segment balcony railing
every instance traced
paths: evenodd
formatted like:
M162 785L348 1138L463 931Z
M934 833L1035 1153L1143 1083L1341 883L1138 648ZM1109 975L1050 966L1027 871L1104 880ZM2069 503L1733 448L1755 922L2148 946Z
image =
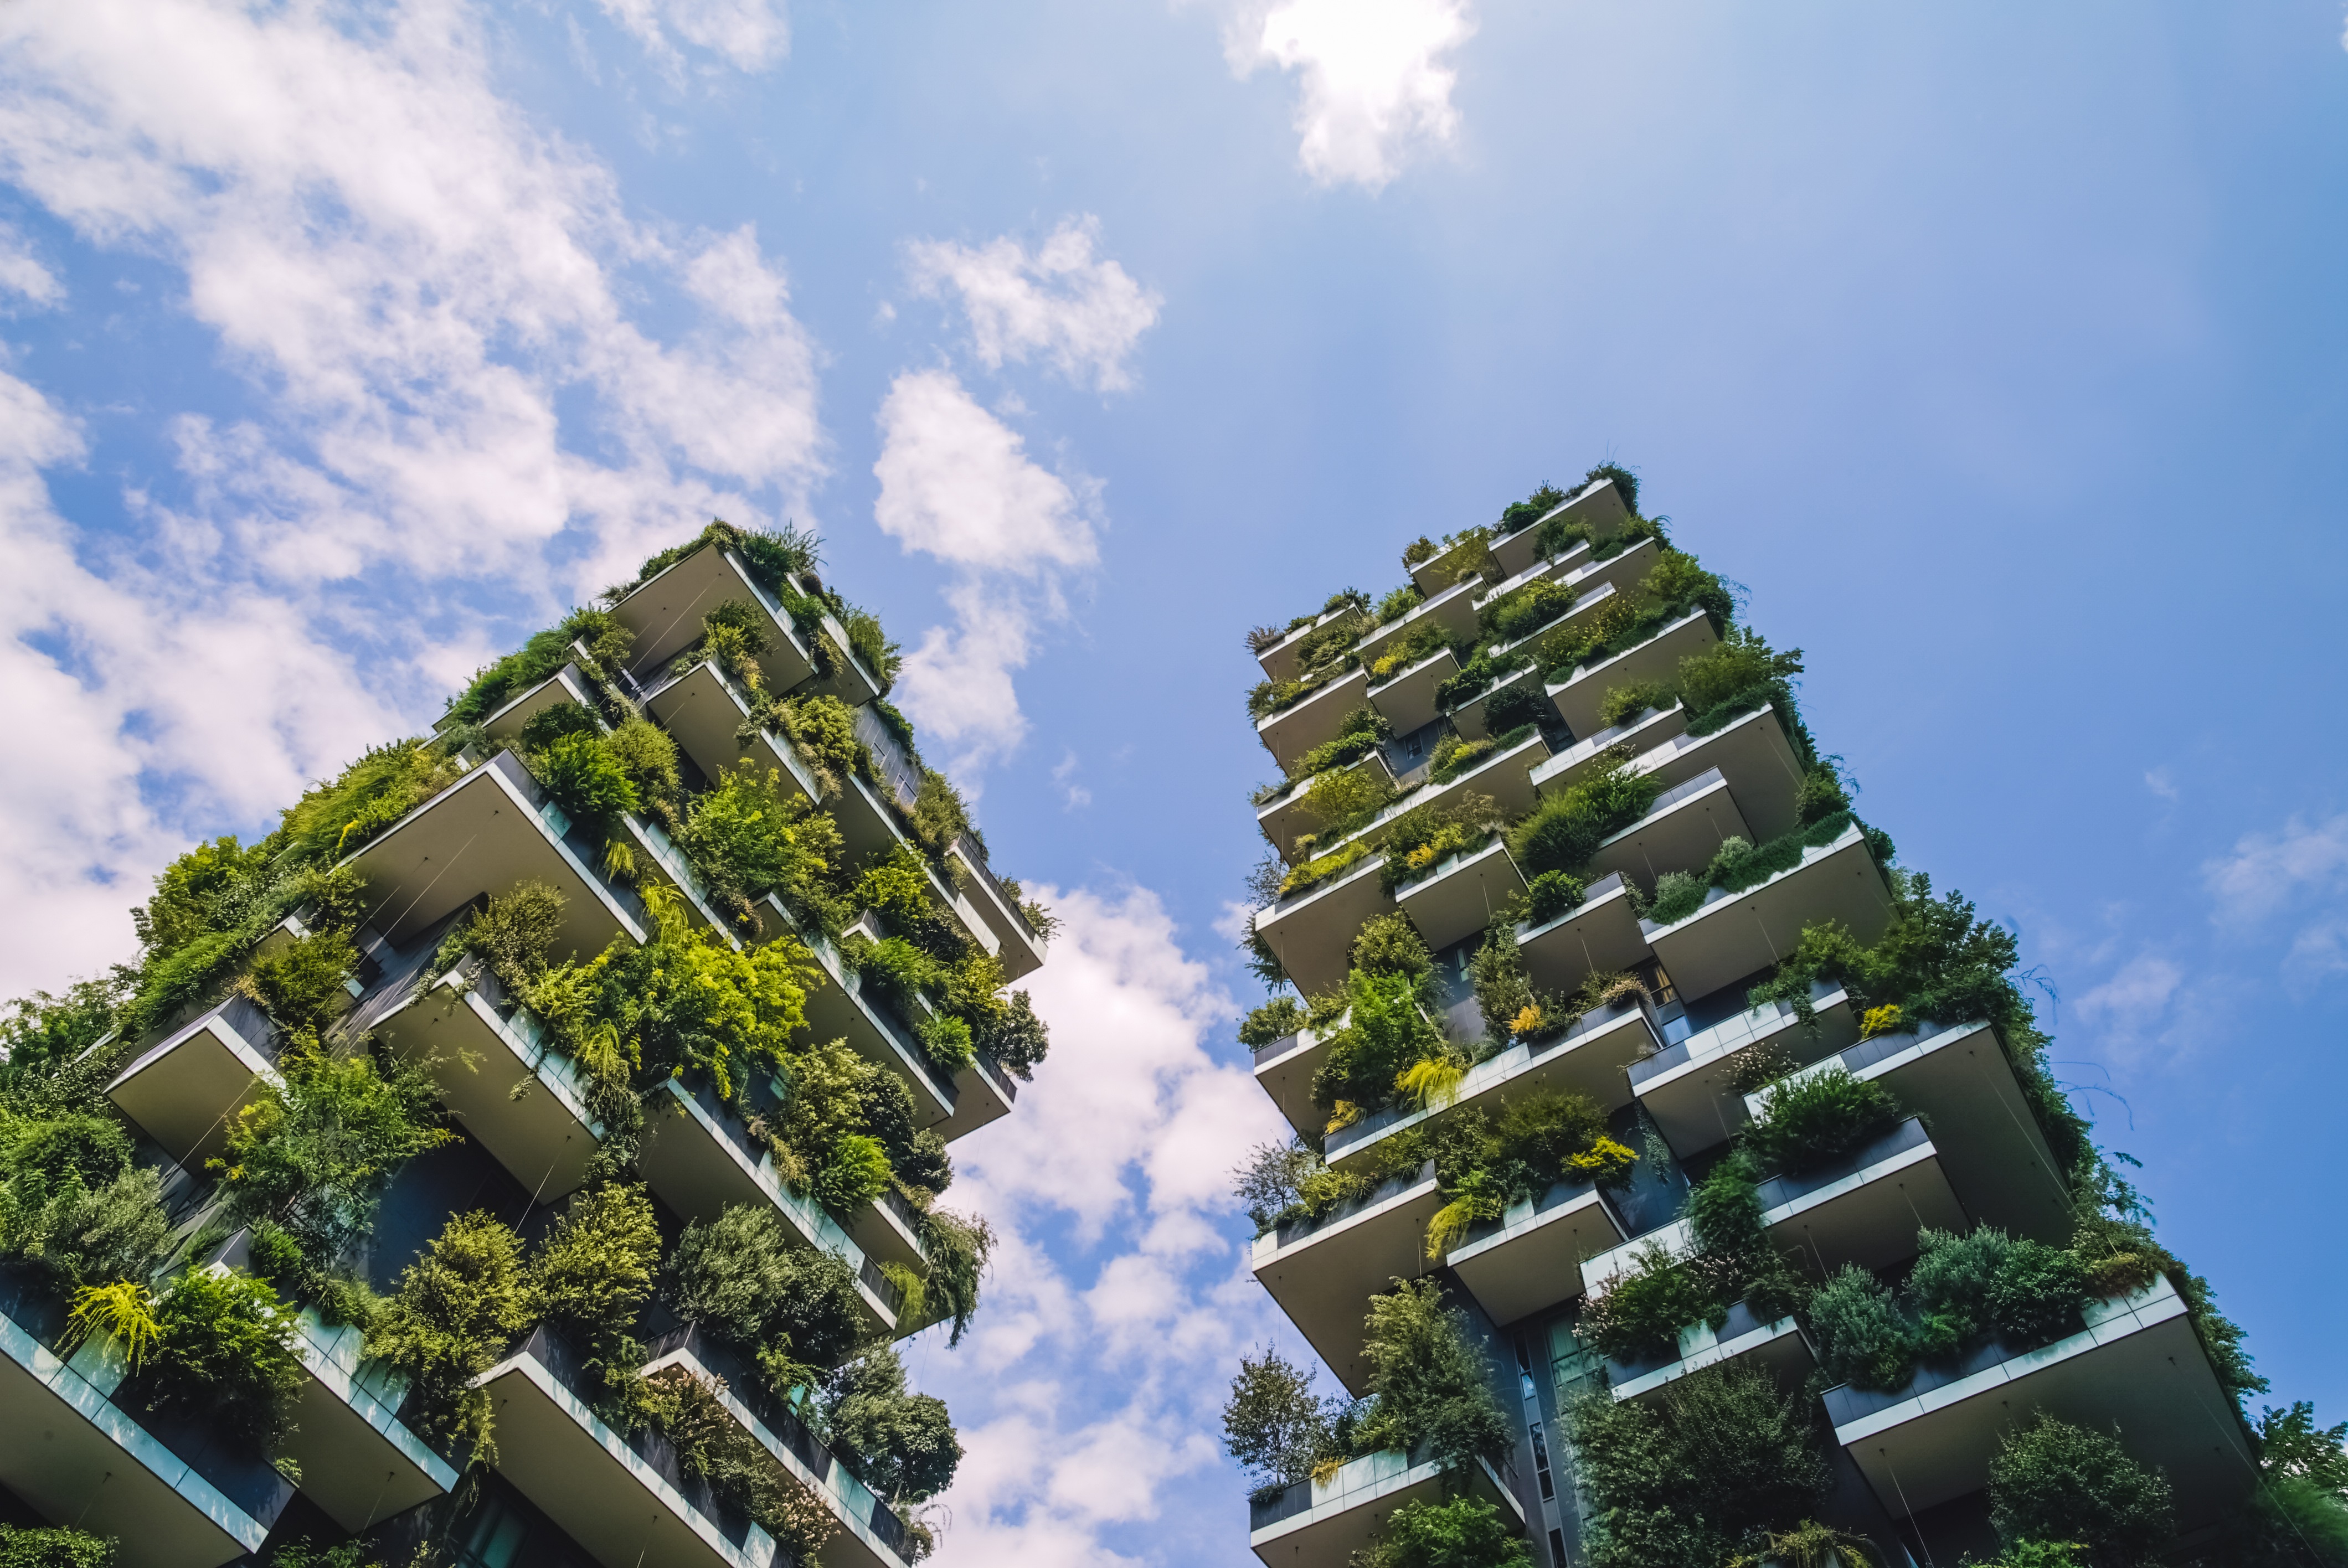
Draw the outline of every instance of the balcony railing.
M1284 1249L1320 1232L1338 1226L1354 1215L1373 1208L1433 1178L1436 1169L1431 1158L1419 1170L1399 1173L1389 1178L1366 1194L1355 1198L1342 1200L1318 1217L1297 1220L1280 1225L1274 1233L1276 1247Z

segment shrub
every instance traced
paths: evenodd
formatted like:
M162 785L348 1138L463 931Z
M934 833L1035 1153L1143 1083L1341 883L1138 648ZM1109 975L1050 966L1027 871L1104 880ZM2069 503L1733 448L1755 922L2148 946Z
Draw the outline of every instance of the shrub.
M1594 466L1584 475L1581 487L1585 488L1602 480L1612 480L1626 509L1635 516L1638 509L1639 481L1634 472L1610 460Z
M1301 757L1289 775L1291 784L1357 761L1374 750L1381 741L1392 738L1391 723L1370 707L1358 707L1341 721L1335 734Z
M1514 1535L1496 1505L1470 1496L1459 1496L1444 1501L1411 1501L1395 1509L1386 1521L1384 1538L1356 1557L1364 1568L1531 1568L1534 1560L1526 1542Z
M116 1558L116 1542L70 1528L38 1528L0 1524L0 1568L110 1568Z
M162 1255L170 1238L158 1175L152 1169L125 1167L93 1188L72 1168L52 1181L31 1170L14 1173L0 1194L0 1253L38 1265L59 1285L85 1286L125 1280L143 1280Z
M1838 1067L1779 1084L1764 1092L1759 1116L1744 1135L1745 1147L1767 1169L1802 1171L1853 1152L1900 1121L1906 1112L1880 1083L1859 1079Z
M926 1285L928 1321L950 1321L949 1348L958 1345L973 1318L979 1304L982 1277L997 1239L985 1219L966 1219L948 1210L924 1210L918 1230L930 1265Z
M1369 856L1372 851L1365 842L1356 838L1333 853L1308 861L1289 871L1279 886L1279 897L1285 897L1302 892L1337 875Z
M1507 687L1494 692L1485 701L1484 716L1487 731L1496 734L1511 734L1527 726L1538 725L1545 717L1553 723L1556 715L1543 695L1531 685L1520 684Z
M677 747L669 735L639 714L632 713L602 738L605 750L647 805L656 808L673 807L682 792Z
M1675 1351L1683 1327L1720 1316L1721 1308L1688 1269L1653 1245L1633 1255L1633 1272L1610 1279L1604 1292L1593 1292L1586 1300L1577 1330L1582 1338L1612 1361L1633 1362L1664 1357Z
M573 821L592 836L609 839L615 836L623 816L639 810L643 800L636 785L614 752L597 734L576 733L561 735L533 759L533 769L551 797Z
M1512 503L1501 511L1496 532L1501 535L1513 534L1535 524L1571 497L1565 492L1545 482L1522 501Z
M1344 1408L1344 1400L1317 1396L1313 1390L1314 1368L1290 1363L1267 1345L1255 1358L1243 1355L1222 1411L1225 1452L1246 1471L1262 1492L1282 1488L1305 1480L1316 1463L1332 1455L1334 1421Z
M1469 975L1488 1039L1502 1040L1516 1033L1538 1031L1541 1012L1516 940L1514 921L1503 918L1494 922L1468 962ZM1518 1022L1529 1009L1535 1016L1532 1030L1519 1030Z
M1580 873L1603 838L1643 816L1661 790L1660 780L1617 765L1583 779L1559 794L1546 797L1509 832L1509 847L1519 867L1529 876L1552 870Z
M1647 904L1646 917L1657 925L1670 925L1687 918L1701 909L1705 900L1706 884L1699 877L1682 871L1667 871L1658 876L1653 892Z
M2057 1337L2078 1327L2082 1309L2091 1298L2086 1267L2075 1254L2025 1237L2013 1241L1986 1291L1987 1316L2002 1337L2030 1345Z
M484 1463L495 1460L490 1399L472 1381L496 1363L513 1337L529 1323L528 1292L516 1234L484 1210L453 1216L422 1254L403 1271L398 1287L366 1336L366 1352L404 1371L419 1400L423 1435L447 1442L468 1444Z
M243 1225L266 1220L291 1236L314 1268L329 1269L354 1249L372 1227L376 1205L392 1179L410 1157L454 1140L456 1135L440 1124L438 1085L424 1064L396 1058L331 1057L321 1052L289 1050L279 1061L282 1082L263 1082L228 1128L226 1154L209 1163L221 1176L232 1216Z
M1907 1290L1919 1316L1918 1348L1928 1358L1956 1355L1992 1329L1988 1303L1992 1286L2004 1265L2013 1244L2007 1234L1990 1226L1980 1226L1963 1235L1928 1228L1919 1232L1919 1255L1909 1276Z
M1406 914L1394 912L1366 920L1354 940L1350 956L1352 968L1374 976L1406 976L1416 985L1426 983L1432 976L1434 960L1417 929Z
M490 897L450 931L432 968L442 973L462 950L479 952L494 974L514 993L521 996L548 969L548 958L562 929L564 901L561 894L549 885L533 881L518 884L506 895Z
M1714 647L1682 660L1676 678L1682 702L1690 714L1689 732L1706 734L1740 712L1760 706L1785 690L1785 682L1803 671L1801 650L1777 653L1758 634L1733 626Z
M358 959L356 950L347 935L340 929L311 933L255 961L240 982L240 988L266 1009L273 1020L287 1031L314 1040L349 999L343 979Z
M1810 769L1804 775L1797 794L1798 819L1803 825L1809 825L1825 818L1851 809L1851 799L1839 778L1831 767L1821 765Z
M1735 604L1727 589L1715 575L1703 569L1693 555L1665 547L1640 585L1643 591L1674 618L1699 608L1712 617L1716 626L1725 627L1734 619Z
M1521 639L1570 609L1577 596L1572 589L1552 580L1542 578L1517 590L1498 604L1485 607L1479 617L1487 631L1502 642L1512 642Z
M295 1313L281 1304L273 1286L252 1276L192 1267L157 1302L153 1317L160 1342L141 1374L141 1382L155 1405L215 1422L232 1437L266 1451L291 1429L291 1409L307 1377L295 1349Z
M803 799L786 791L780 770L744 760L720 773L710 787L694 799L678 838L717 905L743 923L751 919L750 906L771 891L794 913L824 926L819 894L825 878L845 856L836 825Z
M873 1492L893 1503L924 1501L950 1485L963 1454L944 1403L932 1396L908 1393L902 1364L892 1346L872 1348L826 1378L822 1409L827 1435L837 1452Z
M871 771L865 745L855 733L853 718L848 707L836 697L818 694L790 698L776 711L785 733L815 769L827 795L839 792L851 775Z
M575 1194L529 1263L525 1290L531 1315L551 1323L585 1353L589 1366L613 1382L643 1358L629 1332L651 1296L659 1264L661 1240L649 1197L643 1187L612 1184Z
M2136 1568L2172 1534L2169 1485L2164 1477L2134 1462L2115 1437L2075 1426L2041 1413L2035 1420L2006 1435L1991 1463L1989 1483L1992 1523L2009 1549L2025 1542L2073 1542L2084 1544L2089 1563L2099 1568Z
M41 990L10 1002L7 1015L0 1018L0 1079L21 1078L29 1073L46 1074L77 1059L114 1028L114 1014L127 989L119 973L74 983L61 999ZM134 910L134 919L144 912Z
M1322 773L1313 778L1302 803L1303 809L1319 825L1318 832L1323 837L1340 836L1373 818L1392 796L1391 787L1376 774L1339 769Z
M902 668L903 657L900 645L887 638L880 619L872 612L852 605L846 607L839 619L848 638L850 649L879 682L883 694L891 689Z
M1387 825L1380 886L1390 895L1409 879L1423 876L1448 856L1475 851L1489 841L1503 819L1495 800L1468 791L1447 806L1420 805L1395 817Z
M1251 1048L1259 1048L1298 1032L1305 1024L1305 1009L1292 997L1273 997L1244 1016L1239 1029L1239 1042Z
M572 642L584 640L591 658L610 669L625 663L633 648L633 635L605 610L575 608L557 626L533 635L520 650L502 657L475 674L465 692L450 702L446 720L459 724L478 723L515 696L546 680L573 658Z
M688 1225L669 1258L664 1287L669 1303L682 1317L754 1354L778 1394L812 1378L816 1368L832 1364L852 1352L861 1337L860 1301L852 1270L830 1252L796 1250L778 1219L767 1208L729 1204L716 1220Z
M1337 1033L1313 1081L1314 1102L1330 1112L1349 1104L1365 1112L1379 1108L1391 1098L1395 1079L1413 1062L1441 1050L1442 1039L1418 1008L1416 986L1406 975L1375 976L1357 969L1348 977L1345 994L1352 1011L1346 1028Z
M1671 687L1661 682L1631 682L1610 688L1601 700L1598 716L1602 726L1609 727L1620 725L1649 710L1668 708L1676 701Z
M1832 1474L1819 1449L1814 1420L1797 1395L1786 1395L1762 1372L1709 1368L1673 1382L1658 1403L1627 1401L1618 1405L1602 1390L1585 1395L1573 1405L1568 1418L1581 1481L1591 1501L1583 1542L1593 1568L1716 1568L1733 1556L1765 1552L1769 1536L1808 1518L1828 1491Z
M1527 889L1527 913L1530 923L1538 925L1555 919L1581 903L1586 895L1587 886L1581 879L1563 871L1543 871L1531 878Z
M1372 1367L1369 1380L1378 1400L1360 1429L1366 1446L1407 1450L1427 1444L1437 1463L1454 1470L1479 1458L1498 1467L1514 1449L1512 1430L1489 1389L1490 1368L1483 1353L1468 1339L1465 1316L1444 1303L1440 1287L1431 1278L1403 1282L1371 1302L1364 1353Z
M1828 1378L1865 1389L1888 1390L1905 1386L1912 1374L1914 1355L1908 1326L1887 1290L1870 1273L1847 1264L1813 1295L1809 1306L1809 1327L1819 1347L1820 1368Z
M809 1563L839 1530L831 1512L776 1466L765 1447L732 1418L718 1393L724 1385L700 1379L675 1366L639 1381L633 1391L634 1413L658 1429L674 1448L683 1468L742 1511L788 1551L790 1562Z
M1496 737L1470 742L1453 733L1445 736L1430 755L1429 783L1438 784L1446 783L1474 767L1501 748Z
M1233 1194L1254 1224L1258 1236L1268 1233L1302 1209L1301 1183L1321 1167L1321 1159L1299 1139L1288 1143L1268 1142L1252 1147L1246 1161L1232 1170Z
M1380 599L1375 606L1372 613L1376 624L1383 625L1399 619L1424 601L1424 596L1414 585L1406 584L1391 591Z

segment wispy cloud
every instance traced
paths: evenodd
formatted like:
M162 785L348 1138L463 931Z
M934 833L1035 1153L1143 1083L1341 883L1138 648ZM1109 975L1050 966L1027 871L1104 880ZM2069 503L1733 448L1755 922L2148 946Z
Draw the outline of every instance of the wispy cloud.
M2315 823L2293 815L2280 833L2250 833L2240 837L2230 854L2204 862L2202 876L2214 902L2213 918L2223 926L2244 927L2268 920L2283 912L2348 897L2348 812Z
M789 38L787 7L778 0L597 0L602 10L642 45L650 58L674 77L682 74L687 60L678 42L715 56L737 71L757 72L781 60L788 53Z
M1137 282L1117 261L1094 254L1100 226L1097 217L1066 218L1034 252L1010 235L974 247L940 241L918 241L908 247L909 269L915 289L932 297L949 292L959 299L970 323L973 352L990 369L1040 357L1049 362L1066 380L1106 393L1128 389L1133 381L1126 362L1144 333L1157 323L1163 298Z
M1297 75L1299 94L1294 117L1300 164L1311 178L1322 185L1355 184L1375 192L1395 179L1413 152L1448 145L1457 138L1461 115L1451 100L1457 76L1447 58L1473 35L1476 25L1464 0L1253 0L1241 5L1225 28L1225 54L1234 74L1244 78L1267 64Z

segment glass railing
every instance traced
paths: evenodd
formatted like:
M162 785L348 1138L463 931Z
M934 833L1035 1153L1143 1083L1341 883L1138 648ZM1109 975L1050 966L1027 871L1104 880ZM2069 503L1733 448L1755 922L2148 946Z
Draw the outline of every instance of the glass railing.
M1650 1358L1618 1360L1608 1358L1604 1363L1611 1382L1618 1385L1633 1381L1684 1360L1686 1353L1676 1346ZM1716 1344L1725 1344L1771 1327L1776 1320L1762 1320L1746 1301L1742 1298L1727 1308L1725 1318L1713 1333Z
M592 843L535 777L516 753L508 748L498 753L485 764L503 775L533 810L547 831L566 848L588 879L611 897L641 930L649 933L654 926L640 896L632 888L611 879L602 869L602 846Z
M2083 1313L2047 1334L2026 1339L1994 1336L1959 1355L1934 1360L1921 1367L1906 1384L1889 1390L1861 1389L1844 1384L1826 1389L1822 1399L1832 1424L1842 1427L1910 1399L1914 1399L2071 1337L2163 1295L2173 1295L2173 1286L2157 1278L2137 1295L2091 1302Z
M1908 1151L1930 1144L1929 1133L1921 1119L1910 1117L1857 1149L1801 1172L1778 1174L1758 1184L1758 1193L1765 1212L1776 1209L1825 1188Z
M1630 1067L1630 1078L1633 1087L1685 1064L1734 1052L1782 1030L1797 1014L1793 1003L1775 1000L1746 1009L1671 1045ZM1811 998L1814 1004L1836 994L1839 988L1825 982L1812 982Z
M1552 1184L1532 1201L1532 1214L1534 1217L1579 1202L1597 1192L1600 1205L1612 1217L1613 1204L1591 1182L1560 1181ZM1508 1229L1509 1222L1504 1217L1471 1223L1451 1252L1459 1253ZM1615 1219L1616 1228L1622 1229L1620 1219Z
M1432 1445L1424 1444L1411 1451L1389 1450L1352 1458L1332 1481L1336 1499L1362 1492L1374 1499L1380 1485L1432 1461ZM1250 1498L1250 1529L1253 1533L1312 1511L1316 1485L1309 1478L1272 1492Z
M1724 783L1724 777L1719 767L1708 768L1691 778L1661 793L1651 804L1643 820L1653 819L1682 802ZM1634 824L1626 832L1634 830L1638 825Z

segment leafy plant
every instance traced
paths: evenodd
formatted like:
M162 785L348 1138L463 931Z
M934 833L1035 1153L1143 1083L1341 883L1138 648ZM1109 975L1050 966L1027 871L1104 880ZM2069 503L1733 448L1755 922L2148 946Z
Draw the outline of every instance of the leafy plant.
M1519 867L1529 876L1551 870L1580 874L1604 838L1644 815L1663 788L1660 780L1617 764L1581 780L1559 794L1544 797L1508 835L1509 851Z
M839 794L850 777L873 771L867 749L855 732L853 718L846 704L829 694L809 694L788 699L774 712L786 734L814 770L827 796Z
M958 1345L974 1317L979 1304L981 1282L997 1238L984 1218L967 1218L946 1210L933 1209L922 1213L919 1233L929 1265L925 1320L950 1321L949 1348Z
M1447 805L1422 804L1394 818L1386 826L1380 885L1390 896L1406 881L1425 875L1447 856L1474 851L1489 841L1503 819L1496 801L1472 792L1465 792Z
M71 1528L41 1528L0 1524L0 1568L110 1568L116 1560L116 1542Z
M1661 682L1635 682L1610 688L1602 697L1598 714L1601 724L1609 727L1618 726L1649 710L1667 708L1678 701L1671 686Z
M420 1402L417 1422L426 1437L470 1448L477 1460L493 1463L496 1455L490 1400L473 1380L498 1362L510 1341L530 1321L530 1288L515 1233L485 1210L451 1216L439 1234L403 1272L398 1287L366 1334L366 1352L405 1372Z
M1308 751L1293 766L1288 777L1291 785L1334 768L1348 765L1368 754L1382 742L1392 738L1391 723L1371 707L1359 706L1341 720L1333 737Z
M778 1395L811 1381L818 1368L834 1364L852 1352L863 1335L855 1275L841 1259L826 1251L796 1249L778 1218L763 1206L728 1205L716 1220L689 1225L668 1258L663 1289L678 1316L757 1356L763 1371Z
M652 1294L660 1259L661 1239L650 1200L644 1187L613 1184L586 1189L573 1195L529 1262L523 1289L530 1316L552 1324L582 1350L589 1368L614 1386L633 1372L643 1355L630 1332Z
M1238 1038L1242 1045L1258 1048L1298 1032L1304 1026L1305 1009L1292 998L1282 996L1271 999L1245 1015L1240 1026Z
M1432 1278L1403 1282L1371 1301L1364 1347L1377 1402L1361 1424L1361 1440L1368 1448L1409 1450L1426 1445L1436 1463L1455 1470L1479 1459L1495 1465L1504 1462L1514 1445L1512 1430L1490 1390L1490 1366L1481 1350L1469 1339L1464 1315L1444 1302L1440 1286Z
M1345 992L1351 1012L1346 1027L1336 1035L1312 1086L1315 1104L1338 1115L1346 1105L1363 1111L1375 1110L1390 1100L1396 1079L1411 1063L1441 1050L1441 1038L1418 1007L1416 982L1406 974L1378 976L1357 969L1348 976Z
M760 1442L736 1420L723 1400L724 1382L699 1378L673 1366L639 1381L635 1389L634 1413L658 1429L672 1444L684 1469L705 1482L716 1495L739 1508L790 1552L793 1562L811 1563L840 1528L829 1509L786 1474Z
M1991 1520L2001 1540L2011 1549L2027 1542L2079 1542L2094 1568L2137 1568L2173 1532L2169 1487L2163 1476L2135 1462L2114 1436L2075 1426L2042 1412L2032 1421L2006 1434L1990 1466Z
M1609 1279L1602 1291L1592 1291L1585 1302L1576 1332L1608 1359L1630 1363L1667 1356L1675 1351L1683 1327L1723 1317L1722 1308L1689 1269L1655 1245L1632 1254L1632 1271Z
M1702 907L1705 899L1706 883L1697 876L1683 871L1666 871L1658 876L1653 893L1648 900L1645 917L1658 925L1670 925L1687 918Z
M162 1327L155 1314L156 1301L145 1283L118 1279L103 1285L85 1286L77 1292L58 1347L62 1352L92 1337L118 1348L131 1371L136 1372L161 1343Z
M1314 1368L1290 1363L1268 1345L1253 1358L1243 1354L1222 1412L1225 1452L1251 1475L1260 1493L1273 1491L1305 1480L1322 1460L1332 1455L1335 1422L1346 1405L1343 1399L1323 1398L1313 1393Z
M772 892L797 916L824 929L839 924L825 906L829 876L845 862L842 839L831 818L786 789L781 770L745 759L721 773L689 806L678 840L708 888L713 902L746 927L757 928L753 903Z
M1906 1386L1913 1372L1915 1355L1912 1337L1890 1294L1870 1273L1847 1264L1813 1295L1808 1310L1811 1334L1818 1345L1820 1369L1828 1379L1865 1389L1889 1390Z
M1365 1568L1532 1568L1534 1560L1525 1541L1515 1536L1497 1506L1469 1495L1437 1501L1415 1500L1403 1503L1387 1517L1383 1537L1354 1558Z
M1744 1146L1766 1169L1801 1172L1850 1153L1897 1123L1906 1113L1894 1097L1878 1081L1859 1079L1838 1066L1779 1083L1764 1092L1758 1116L1744 1134Z
M1526 910L1529 923L1540 925L1556 919L1583 901L1588 885L1581 879L1560 869L1538 873L1528 884Z
M919 1502L949 1487L963 1453L943 1402L932 1396L909 1393L902 1364L892 1346L880 1345L870 1348L826 1378L821 1408L825 1430L837 1453L876 1494L893 1503Z
M152 1321L158 1342L139 1377L152 1404L216 1422L230 1436L266 1452L291 1429L291 1409L307 1377L294 1348L297 1332L294 1312L280 1303L276 1291L265 1280L224 1270L193 1268L183 1274L155 1305Z

